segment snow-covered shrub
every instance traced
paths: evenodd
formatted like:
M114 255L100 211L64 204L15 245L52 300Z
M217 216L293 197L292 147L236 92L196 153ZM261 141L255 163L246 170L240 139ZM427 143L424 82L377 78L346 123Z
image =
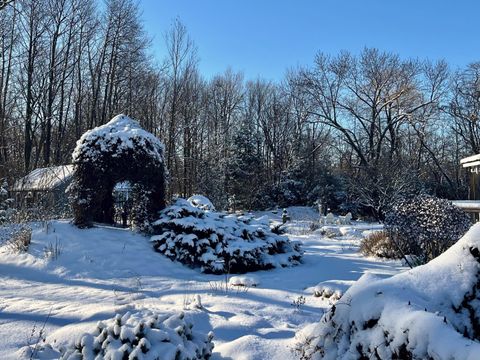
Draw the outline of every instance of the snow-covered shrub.
M151 238L155 249L171 259L195 267L200 267L202 271L210 273L241 273L258 270L269 269L281 266L295 265L299 263L302 255L299 244L290 241L287 237L274 234L266 221L255 220L251 217L242 216L240 217L212 211L206 211L191 205L187 200L178 199L174 204L161 211L159 219L153 223L154 233L158 234Z
M336 226L322 226L321 228L315 231L315 233L319 233L322 236L324 236L329 238L333 238L337 237L342 236L342 235L338 227Z
M118 115L106 124L88 131L80 138L72 155L74 168L73 179L72 183L68 189L74 214L74 222L77 226L86 227L91 226L93 222L113 223L114 219L113 197L112 192L116 183L128 181L133 185L133 196L134 200L133 209L137 213L133 213L134 225L141 230L148 228L147 224L155 217L158 211L164 207L165 201L164 197L166 178L166 173L163 156L164 152L163 144L152 134L142 129L137 122L124 115Z
M442 253L458 240L468 229L472 224L467 214L460 209L454 206L450 201L426 195L418 195L418 196L407 198L397 202L393 205L391 210L387 215L385 221L385 228L395 245L399 257L405 254L417 255L421 261L426 262L434 258Z
M388 233L385 231L374 231L369 234L364 238L362 240L360 246L360 252L366 256L372 256L386 258L399 258L398 250L388 236Z
M239 276L234 276L230 277L229 281L229 285L236 286L250 287L254 287L258 286L259 282L259 280L256 276L248 275L237 275Z
M8 184L5 178L0 184L0 201L3 201L7 199L8 197Z
M396 275L390 278L379 278L370 273L364 275L344 293L341 299L326 312L318 323L297 335L299 345L296 349L302 359L418 359L473 360L479 358L480 350L480 224L476 224L465 236L444 253L427 264Z
M132 314L127 313L122 316L118 314L112 319L98 323L96 329L79 337L73 344L56 349L51 344L45 346L51 354L55 350L59 359L67 360L88 359L138 359L163 359L167 360L188 359L206 359L210 358L214 346L212 340L214 333L202 334L193 330L193 323L186 320L183 313L175 315L160 315L149 312L140 312ZM41 349L39 353L45 351Z
M327 286L317 285L315 289L313 294L315 297L319 297L323 299L328 299L334 302L338 301L341 297L343 294L340 290L336 289L331 288L333 287Z
M0 182L0 225L4 224L10 221L11 216L13 212L12 207L13 203L13 199L9 198L8 195L8 185L6 180L4 180Z
M313 296L320 298L323 300L328 300L332 304L336 302L341 299L341 298L345 292L349 287L353 281L341 280L326 280L328 281L323 281L319 283L315 286L307 290L312 292Z

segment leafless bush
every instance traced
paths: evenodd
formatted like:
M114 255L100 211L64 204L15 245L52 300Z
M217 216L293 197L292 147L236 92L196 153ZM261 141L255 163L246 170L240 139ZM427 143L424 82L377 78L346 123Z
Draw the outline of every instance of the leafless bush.
M320 224L319 222L314 221L313 220L310 224L309 228L310 232L313 232L319 229L321 225Z
M32 360L37 358L38 352L42 346L42 345L46 340L45 328L48 321L51 315L52 309L50 309L49 313L46 318L41 327L37 329L37 322L33 326L29 338L27 342L28 350L29 353L25 354L30 356L28 358Z
M23 227L13 233L11 237L7 242L7 246L14 252L19 253L27 252L31 241L32 230L27 227Z
M301 307L306 304L306 298L302 295L300 295L292 301L291 306L293 306L297 312L300 311Z
M44 252L44 257L47 259L53 260L57 260L61 253L63 248L61 244L58 239L57 237L55 241L56 242L51 242L46 246L45 246L43 250Z
M398 252L391 240L389 238L387 232L383 231L377 231L370 234L362 240L360 247L360 252L367 256L373 256L387 258L398 258L397 252Z

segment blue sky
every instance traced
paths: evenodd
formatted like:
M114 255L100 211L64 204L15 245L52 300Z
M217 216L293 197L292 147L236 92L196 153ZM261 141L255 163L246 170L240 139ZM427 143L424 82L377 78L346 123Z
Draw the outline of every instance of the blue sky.
M149 35L153 37L154 55L160 59L165 57L164 34L176 16L186 25L191 37L197 45L200 58L200 71L208 78L230 66L234 71L243 71L247 79L259 77L275 80L281 79L288 68L312 63L315 54L319 51L336 55L342 49L357 53L366 46L396 52L403 57L428 58L434 60L444 58L454 67L461 66L480 59L480 0L395 0L290 0L140 0L139 4L143 14L144 24Z

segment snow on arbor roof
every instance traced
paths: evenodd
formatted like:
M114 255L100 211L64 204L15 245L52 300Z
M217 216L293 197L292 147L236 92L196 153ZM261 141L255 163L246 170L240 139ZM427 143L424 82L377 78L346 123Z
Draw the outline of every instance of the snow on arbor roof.
M62 166L56 166L43 168L39 168L34 170L24 177L16 181L13 186L11 191L26 191L51 190L69 181L73 173L73 165L66 165Z
M128 148L133 149L137 146L141 146L152 156L156 158L163 163L163 157L164 147L160 140L152 134L142 128L137 121L123 114L119 114L107 123L90 130L83 134L76 144L76 147L72 155L73 162L77 162L82 154L88 158L95 158L103 152L110 151L115 144L117 154ZM92 147L91 143L97 143L100 147Z

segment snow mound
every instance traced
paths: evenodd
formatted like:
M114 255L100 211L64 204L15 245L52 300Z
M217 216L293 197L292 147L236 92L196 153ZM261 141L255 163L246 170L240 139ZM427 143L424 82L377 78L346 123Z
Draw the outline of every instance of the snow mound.
M171 259L188 265L192 267L200 267L202 271L209 273L244 273L250 271L262 270L299 264L302 254L299 243L290 241L287 237L275 234L264 221L257 221L252 217L240 217L212 211L206 211L191 205L186 199L178 199L174 204L161 211L159 219L153 223L154 233L159 234L151 237L155 249Z
M259 279L255 276L249 275L242 275L238 276L234 276L229 279L229 284L233 286L255 287L259 285Z
M339 227L337 226L323 226L319 229L314 231L316 232L315 233L322 235L320 236L325 236L329 238L333 238L338 237L343 235L340 231Z
M338 301L340 299L351 284L351 281L332 280L328 280L319 283L312 289L313 295L320 298L334 302Z
M477 224L460 240L443 254L427 264L386 279L379 279L368 273L361 277L323 317L313 329L306 330L299 338L301 344L297 349L303 359L355 359L360 358L393 359L478 359L480 352L480 224Z
M76 143L76 147L72 155L74 163L81 160L84 161L90 158L93 160L101 156L102 153L113 151L112 157L118 156L123 152L130 149L132 150L139 147L143 148L146 153L155 158L163 164L163 159L164 147L160 140L153 135L142 128L138 122L123 114L119 114L107 123L86 132L81 137Z
M42 345L34 349L27 347L21 350L22 356L28 356L32 359L62 359L66 360L87 359L164 359L168 360L181 359L207 359L212 355L213 345L212 341L213 335L212 331L205 335L192 330L193 324L185 320L183 313L172 315L165 315L161 316L148 311L131 314L127 313L122 316L118 314L114 318L104 322L98 322L97 327L90 333L84 334L73 343L57 348L49 344Z
M187 200L191 205L206 211L214 211L216 210L214 206L210 200L206 197L201 195L194 195L187 199Z
M359 231L353 227L349 226L341 226L343 227L339 227L339 231L342 236L351 237L358 237L359 235Z

